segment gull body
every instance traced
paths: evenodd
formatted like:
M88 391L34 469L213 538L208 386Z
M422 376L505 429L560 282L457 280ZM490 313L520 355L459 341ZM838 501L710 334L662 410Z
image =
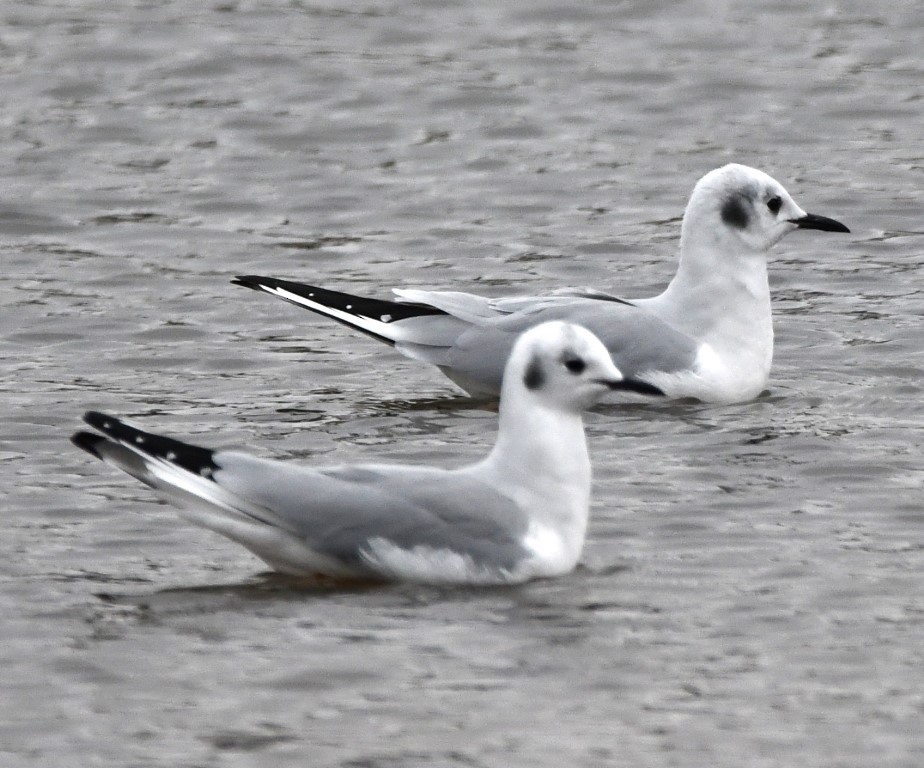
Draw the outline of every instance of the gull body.
M531 326L552 320L564 320L585 326L601 339L625 377L621 388L645 394L717 402L735 402L754 398L767 387L773 354L773 326L766 252L785 235L799 228L848 233L847 227L833 219L804 212L780 183L761 171L736 163L710 171L696 184L682 219L679 269L664 292L652 298L626 300L594 289L560 289L541 296L489 298L461 292L396 289L397 301L370 299L301 283L260 276L240 276L233 282L277 296L390 344L407 357L438 366L453 381L474 396L499 394L504 364L516 337Z
M591 332L572 324L552 322L531 329L516 342L504 376L496 444L482 461L457 469L379 464L308 468L231 451L205 449L135 428L111 416L90 411L84 420L99 432L78 432L72 438L76 445L133 476L180 506L186 519L236 540L281 573L342 579L375 579L474 584L511 583L566 573L574 568L582 550L589 512L591 472L581 413L623 380L604 346Z

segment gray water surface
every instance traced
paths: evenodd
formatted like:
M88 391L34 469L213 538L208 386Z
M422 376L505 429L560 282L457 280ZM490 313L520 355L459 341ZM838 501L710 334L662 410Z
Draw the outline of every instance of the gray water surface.
M922 461L922 187L924 183L924 7L917 3L521 2L8 2L0 6L0 360L0 499L0 764L7 766L296 766L358 768L454 766L920 766L924 760L924 507ZM325 463L371 458L456 465L484 453L492 441L496 415L467 401L439 374L335 324L229 284L234 274L263 273L381 296L400 284L502 295L584 284L636 297L659 292L675 269L680 216L695 180L728 160L756 165L780 179L805 209L845 221L852 235L796 232L774 248L770 266L778 338L769 394L734 407L631 400L589 415L596 483L589 536L581 568L565 578L506 589L476 590L399 586L352 590L314 589L270 575L246 550L184 523L139 484L82 454L67 442L86 408L108 409L149 427L216 447L246 446L262 456Z

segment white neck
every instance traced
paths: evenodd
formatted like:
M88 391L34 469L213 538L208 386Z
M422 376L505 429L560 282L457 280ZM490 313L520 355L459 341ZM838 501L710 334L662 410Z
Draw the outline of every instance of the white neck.
M772 353L772 313L766 263L766 251L749 248L742 240L724 228L686 226L686 220L681 239L681 257L676 275L663 293L655 298L639 302L672 324L702 342L709 344L718 355L753 354L762 359Z
M655 297L634 302L700 342L694 374L688 377L668 375L657 384L669 394L674 385L684 394L716 402L732 402L755 397L766 387L773 357L773 324L765 251L751 249L739 238L723 229L684 226L681 242L681 258L676 275L663 293Z
M544 404L541 397L525 391L519 377L507 377L502 387L498 436L492 452L481 462L470 468L473 473L481 476L513 499L534 521L535 534L543 537L553 534L556 541L550 542L547 551L547 574L569 571L577 563L584 540L590 505L591 467L581 415L551 408ZM522 391L511 392L514 387Z

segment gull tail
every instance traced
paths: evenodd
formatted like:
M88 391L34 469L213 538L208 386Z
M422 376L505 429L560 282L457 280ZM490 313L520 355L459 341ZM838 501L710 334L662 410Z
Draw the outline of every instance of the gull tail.
M161 488L163 484L163 471L170 466L175 474L179 470L201 479L209 479L218 468L214 461L214 451L192 445L170 438L143 431L104 413L89 411L84 416L84 421L103 434L82 431L75 433L71 439L74 444L97 458L113 465L154 488Z
M393 345L405 340L406 332L400 325L400 321L427 316L444 316L449 313L435 307L423 304L406 303L362 297L296 282L261 276L250 275L236 277L231 283L273 295L314 312L328 317L383 342Z
M182 516L194 523L222 534L240 543L260 556L266 542L285 530L286 524L271 510L246 498L232 488L225 487L219 453L227 458L233 455L193 445L174 439L141 430L107 414L91 411L84 414L84 421L103 434L84 431L76 432L71 439L74 444L94 456L134 477L152 488L162 497L179 505ZM261 461L235 453L239 463L249 461L259 465Z

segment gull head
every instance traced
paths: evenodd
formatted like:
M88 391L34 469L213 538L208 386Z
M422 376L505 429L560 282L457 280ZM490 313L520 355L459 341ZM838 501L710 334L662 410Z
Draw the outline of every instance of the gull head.
M803 211L780 183L762 171L739 164L729 164L710 172L700 179L693 191L684 216L683 238L689 246L697 244L714 247L719 244L738 247L734 249L745 252L764 253L784 236L798 228L838 232L849 232L848 228L836 220Z
M608 392L618 387L623 378L603 343L592 333L581 326L560 321L552 321L533 327L520 336L514 346L505 370L502 404L507 397L528 397L558 411L579 412L593 406Z

